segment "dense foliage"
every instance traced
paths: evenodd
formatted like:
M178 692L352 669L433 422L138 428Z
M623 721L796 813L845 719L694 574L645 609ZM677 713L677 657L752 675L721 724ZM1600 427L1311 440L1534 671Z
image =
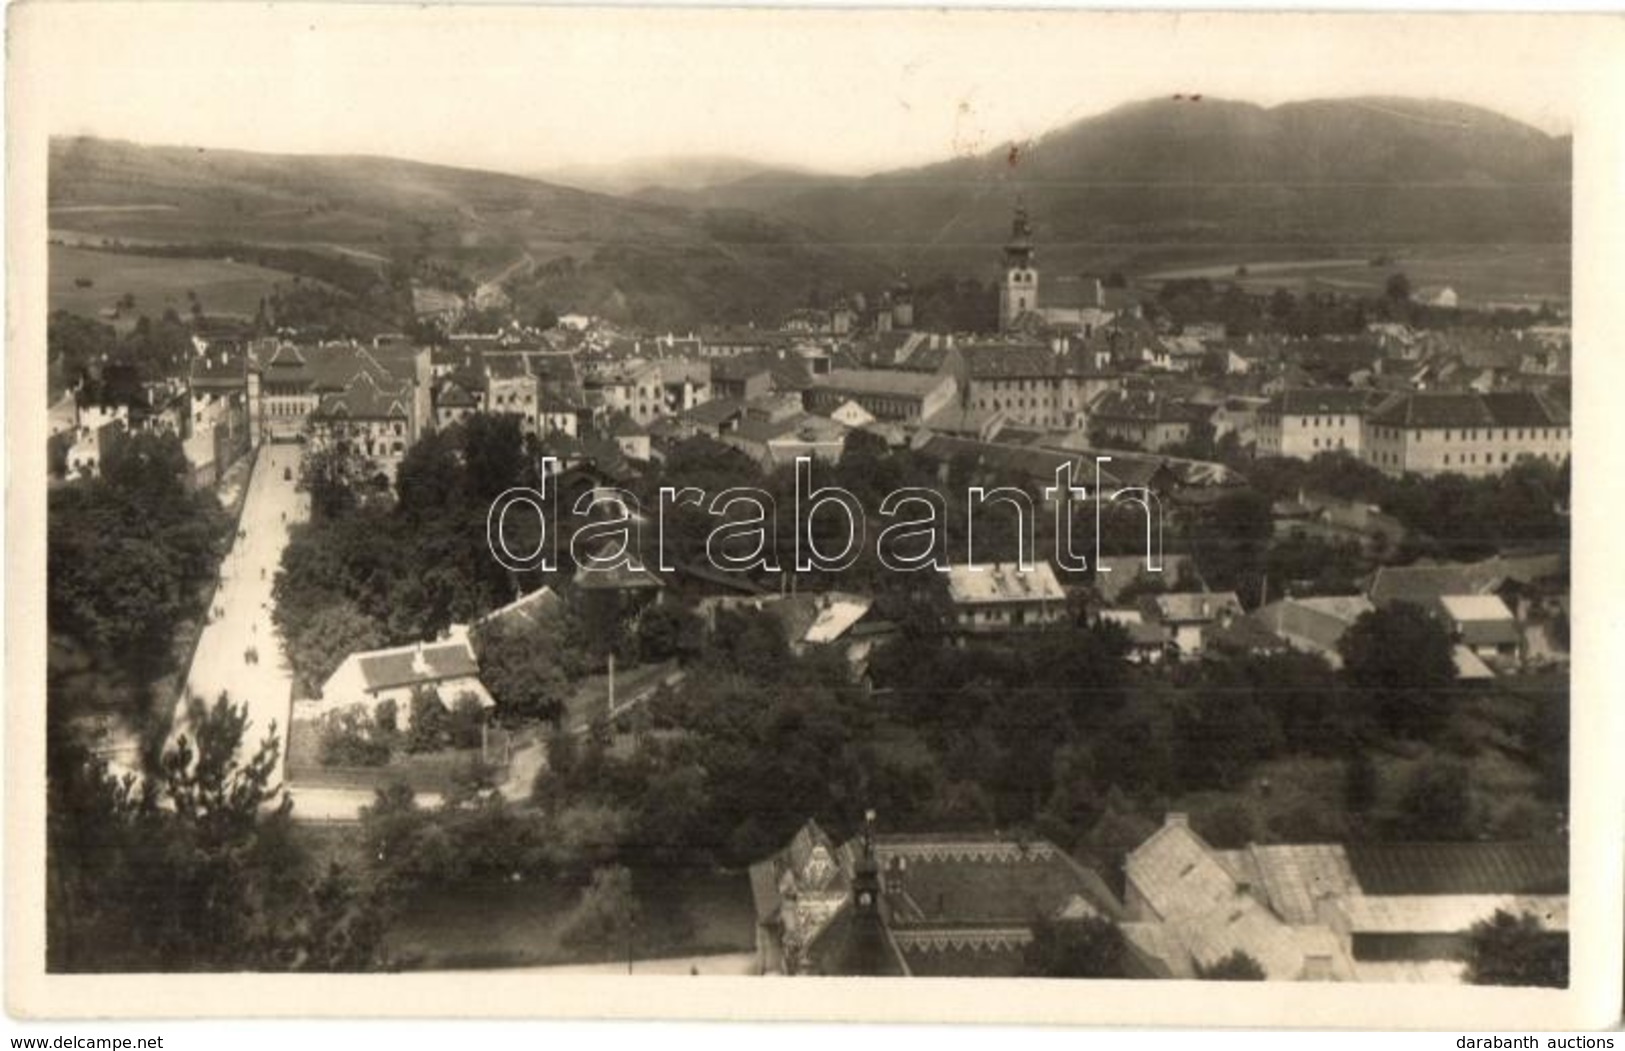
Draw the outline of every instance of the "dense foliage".
M273 738L241 754L247 716L222 696L212 707L193 699L173 745L145 776L118 776L60 734L53 734L48 772L47 885L47 967L54 972L126 971L367 970L381 966L382 914L348 874L335 866L318 873L292 833L290 801L273 779L278 753Z
M88 709L140 713L153 682L177 665L176 641L183 622L200 615L206 602L204 591L217 563L228 522L215 496L185 485L186 463L177 437L137 432L108 441L100 476L50 490L47 518L48 629L52 655L48 665L51 702L64 716Z

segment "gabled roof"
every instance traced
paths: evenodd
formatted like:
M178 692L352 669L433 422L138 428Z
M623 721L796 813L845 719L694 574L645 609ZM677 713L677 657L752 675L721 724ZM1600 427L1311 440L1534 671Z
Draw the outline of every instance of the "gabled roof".
M1373 406L1373 396L1367 391L1333 388L1293 388L1281 392L1270 399L1259 412L1281 416L1339 415L1360 415Z
M1164 623L1206 623L1219 620L1226 613L1237 616L1243 612L1240 601L1235 592L1181 592L1146 595L1141 601Z
M1563 894L1568 892L1569 856L1565 844L1545 842L1459 843L1373 843L1355 842L1344 847L1360 888L1367 895Z
M466 638L452 641L414 645L354 655L368 689L377 690L413 685L430 685L448 679L477 677L478 667Z
M701 426L716 427L736 418L744 411L744 403L733 399L721 398L707 401L682 412L681 417Z
M545 586L488 613L474 623L476 627L498 626L504 628L519 627L534 628L563 613L565 609L564 601L550 588Z
M1564 427L1570 423L1569 413L1558 401L1541 393L1526 391L1510 391L1490 394L1447 392L1416 392L1392 396L1370 415L1371 423L1401 428Z
M1088 414L1092 421L1096 419L1145 423L1190 422L1192 417L1188 404L1175 401L1153 389L1110 389L1102 392L1089 406Z
M1209 967L1239 950L1257 961L1270 979L1299 979L1304 969L1304 952L1292 928L1272 913L1240 884L1235 874L1220 862L1217 853L1179 818L1168 822L1124 859L1127 881L1170 930L1198 967Z

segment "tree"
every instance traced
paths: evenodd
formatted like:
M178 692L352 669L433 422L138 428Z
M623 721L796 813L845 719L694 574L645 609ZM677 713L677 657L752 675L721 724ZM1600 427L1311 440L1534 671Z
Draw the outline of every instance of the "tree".
M1564 933L1547 931L1536 917L1526 913L1517 915L1499 908L1490 919L1477 922L1471 930L1466 956L1468 965L1467 978L1470 983L1480 985L1567 987L1569 978L1568 942Z
M504 714L524 719L553 720L560 718L576 682L585 674L583 655L576 641L579 634L572 617L563 611L538 615L535 620L500 621L480 629L475 637L482 679Z
M1122 934L1114 922L1102 917L1089 917L1082 919L1043 919L1032 925L1033 938L1024 951L1022 976L1052 978L1128 978L1128 950Z
M1400 303L1410 301L1412 294L1412 287L1408 277L1403 271L1395 271L1389 275L1385 283L1385 295L1389 300Z
M360 612L352 602L341 601L321 609L296 629L289 640L289 659L311 692L315 692L350 654L377 649L385 645L388 640L382 628L376 621Z
M1361 748L1347 759L1344 766L1344 805L1351 813L1364 814L1374 806L1378 798L1379 782L1378 770L1368 750Z
M1357 690L1388 735L1430 741L1441 731L1453 707L1453 687L1456 675L1452 642L1444 628L1421 607L1401 602L1361 615L1338 642L1346 680Z
M338 868L313 878L308 859L291 834L291 801L272 780L279 750L274 734L241 757L247 714L223 695L211 706L196 698L189 702L174 743L145 774L118 776L60 733L52 735L48 772L47 901L47 968L53 971L180 971L370 969L380 966L383 925L374 900Z
M435 751L447 747L450 741L449 713L438 691L433 687L414 687L411 698L410 715L406 744L409 752Z
M1197 966L1197 978L1204 980L1227 981L1264 981L1267 975L1257 960L1242 950L1238 949L1208 967Z
M599 956L632 955L634 934L640 911L634 894L630 869L620 866L596 869L576 905L562 923L559 938L560 944L576 950L588 950Z
M377 472L376 465L347 442L337 441L308 452L301 462L298 488L310 494L312 517L318 521L336 519L355 509L360 504L360 493Z
M648 609L639 617L637 627L638 654L643 661L658 662L676 658L688 660L697 656L703 650L704 626L698 615L688 608L672 603L665 603Z
M1413 840L1459 840L1472 838L1476 829L1476 815L1471 793L1471 773L1465 763L1456 759L1426 761L1412 773L1401 796L1396 831L1405 838Z

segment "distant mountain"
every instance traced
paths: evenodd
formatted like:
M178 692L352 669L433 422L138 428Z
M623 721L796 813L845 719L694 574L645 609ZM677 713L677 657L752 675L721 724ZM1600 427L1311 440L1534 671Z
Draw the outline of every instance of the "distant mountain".
M860 178L821 175L725 157L674 158L609 167L629 195L611 196L524 177L373 157L291 156L147 146L85 138L52 140L51 227L84 235L172 241L230 240L324 248L382 261L429 257L481 280L515 266L528 283L525 302L608 314L662 328L712 321L776 321L786 309L837 289L873 289L897 270L992 277L1018 200L1032 213L1041 267L1054 271L1145 271L1176 263L1239 263L1283 260L1499 245L1567 246L1571 236L1571 142L1479 108L1449 102L1383 98L1323 100L1274 106L1188 97L1135 103L988 153Z
M592 193L518 176L377 157L286 155L136 144L84 137L52 140L48 198L51 228L92 240L103 237L170 243L225 241L296 246L337 252L379 263L426 258L455 265L471 278L489 277L528 255L534 262L535 299L562 309L599 311L652 325L774 319L785 310L805 302L809 289L877 281L879 264L823 243L816 233L788 222L736 211L688 208Z
M969 157L852 180L744 180L711 188L704 199L713 206L747 207L810 228L832 242L879 253L895 264L926 269L991 269L1018 199L1032 212L1042 259L1061 267L1138 266L1175 260L1306 257L1335 248L1569 242L1571 142L1482 109L1455 103L1411 99L1355 98L1264 106L1205 98L1138 102L1061 128L1038 139Z
M759 177L807 177L816 174L810 169L772 165L737 156L710 154L639 158L614 164L570 166L536 172L536 177L549 182L601 193L654 199L669 196L679 203L685 195L704 192L714 187Z

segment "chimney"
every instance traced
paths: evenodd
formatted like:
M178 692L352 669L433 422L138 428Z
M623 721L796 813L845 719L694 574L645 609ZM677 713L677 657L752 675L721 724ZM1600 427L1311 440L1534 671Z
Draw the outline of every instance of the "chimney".
M1183 812L1169 812L1165 814L1164 828L1189 828L1188 814Z

